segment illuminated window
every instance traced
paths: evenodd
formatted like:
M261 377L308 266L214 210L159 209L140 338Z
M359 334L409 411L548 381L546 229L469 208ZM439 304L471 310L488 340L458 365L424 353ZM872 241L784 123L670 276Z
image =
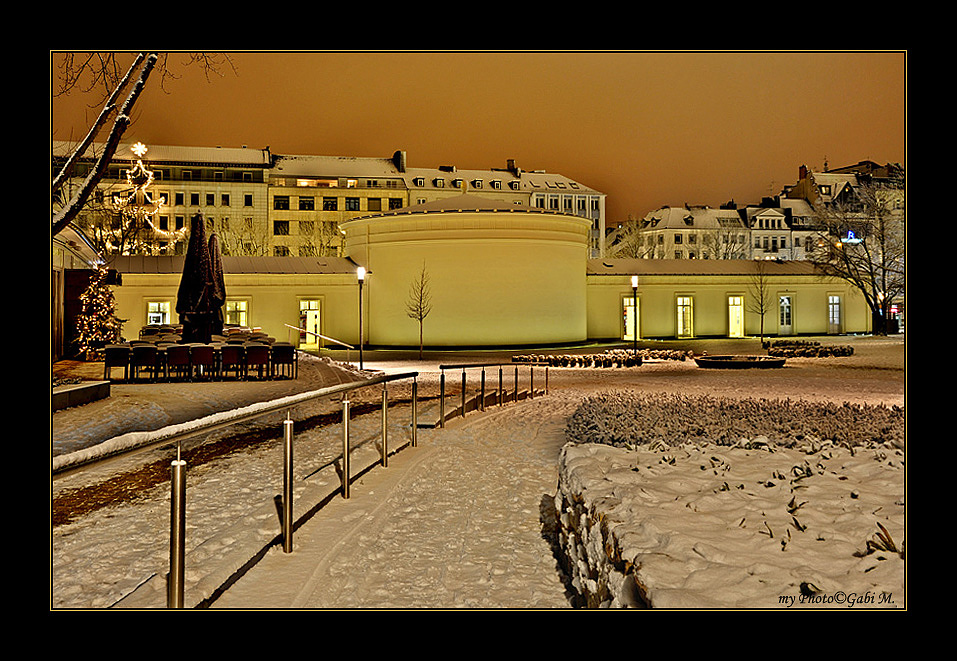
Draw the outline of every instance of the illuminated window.
M315 201L313 197L306 197L300 196L298 200L298 206L299 210L311 211L315 210Z
M225 316L224 320L225 324L230 325L247 326L248 319L247 312L248 301L243 300L227 300L225 306Z
M170 314L171 304L167 301L155 301L147 303L147 324L166 324L170 323Z

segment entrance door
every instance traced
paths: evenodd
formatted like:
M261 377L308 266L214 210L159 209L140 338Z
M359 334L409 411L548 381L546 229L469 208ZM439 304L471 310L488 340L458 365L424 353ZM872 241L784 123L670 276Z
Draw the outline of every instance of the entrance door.
M779 298L779 320L778 335L793 335L792 307L792 300L790 295L781 295Z
M685 296L679 296L676 301L677 311L677 337L693 337L693 298Z
M300 330L299 347L304 350L319 350L321 343L321 339L319 336L321 326L320 309L320 302L317 300L300 300L300 321L299 326Z
M744 300L742 296L730 296L728 299L729 321L729 337L744 337Z
M635 339L636 329L636 323L640 323L640 298L637 302L637 308L634 297L625 297L623 300L623 328L622 339L632 341ZM638 339L640 339L640 327L637 328L638 334Z
M841 334L841 301L840 296L833 295L828 297L828 334Z

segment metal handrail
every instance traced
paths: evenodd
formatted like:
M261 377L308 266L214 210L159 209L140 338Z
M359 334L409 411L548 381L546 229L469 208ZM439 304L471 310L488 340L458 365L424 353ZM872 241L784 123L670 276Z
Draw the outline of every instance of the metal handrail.
M480 411L485 411L486 389L485 368L499 367L499 375L496 399L497 405L504 405L506 397L503 380L503 368L507 366L514 366L514 376L512 402L518 401L519 393L519 367L529 367L529 394L530 398L535 398L534 375L534 366L545 366L545 377L544 394L548 393L548 372L550 365L546 362L535 361L523 363L512 362L440 364L440 403L439 426L444 428L446 418L445 411L446 397L445 393L446 369L462 369L462 384L460 413L461 417L465 417L467 401L467 387L466 370L479 367L482 371L480 393L478 397L478 407Z
M350 405L347 393L362 388L382 384L382 433L381 461L385 468L388 464L387 423L388 397L386 383L412 378L411 419L412 429L411 444L416 447L417 405L417 371L399 374L383 375L361 381L334 385L276 400L268 406L259 408L254 412L245 412L187 432L173 435L164 442L179 441L235 423L282 410L287 410L287 416L283 423L284 455L283 465L282 528L283 551L290 554L293 550L293 423L288 412L292 407L313 399L343 393L342 411L343 445L342 472L342 496L349 499L350 476L349 415ZM170 570L167 600L167 608L183 608L185 552L185 490L185 462L178 459L172 463L171 496Z
M327 336L295 326L288 324L283 324L288 328L312 335L333 343L343 346L349 349L353 349L356 347Z

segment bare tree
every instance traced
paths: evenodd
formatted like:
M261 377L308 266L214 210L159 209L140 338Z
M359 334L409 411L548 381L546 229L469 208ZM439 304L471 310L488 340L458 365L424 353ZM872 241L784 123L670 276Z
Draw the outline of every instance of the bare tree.
M747 310L760 316L760 337L762 346L764 346L764 335L765 317L772 308L772 296L769 286L769 280L765 263L759 259L755 261L756 270L750 279L749 294Z
M905 227L903 169L898 179L883 183L864 180L854 187L853 196L818 210L822 228L817 240L813 242L808 259L820 267L824 273L845 280L861 292L871 312L873 332L878 335L886 335L888 312L893 303L905 294Z
M159 70L162 84L169 78L175 77L167 65L168 55L154 52L133 53L133 63L127 68L120 63L131 54L127 53L63 53L58 65L59 78L55 93L58 97L73 92L98 94L96 105L101 105L101 110L87 133L66 158L52 179L51 196L55 202L52 221L52 235L59 233L76 218L105 174L123 135L132 122L132 114L141 94L154 70ZM90 173L79 187L70 190L64 185L72 177L81 158L88 153L103 132L107 133ZM221 64L230 60L225 55L186 54L187 64L198 63L209 73L218 71Z
M411 282L409 298L406 304L407 316L419 323L419 358L423 358L423 329L424 321L431 311L431 293L429 283L429 276L424 261L422 269L417 278Z

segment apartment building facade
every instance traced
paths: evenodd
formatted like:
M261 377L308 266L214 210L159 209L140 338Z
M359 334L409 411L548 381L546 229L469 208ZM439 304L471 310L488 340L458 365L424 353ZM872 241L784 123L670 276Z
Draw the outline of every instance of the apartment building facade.
M522 170L510 159L502 169L463 170L453 166L409 168L404 150L385 158L277 154L268 149L150 145L142 155L130 143L119 146L107 173L78 223L104 255L123 254L176 255L185 252L189 217L202 212L209 231L219 235L224 254L254 256L342 256L342 224L352 219L469 193L519 205L573 214L591 220L590 256L601 256L605 229L605 194L560 174ZM139 160L153 176L147 199L156 209L134 224L122 217L122 207L133 189L129 174ZM54 143L54 161L65 156L70 145ZM77 172L76 186L85 177L93 160ZM136 224L136 238L130 238L130 225Z

